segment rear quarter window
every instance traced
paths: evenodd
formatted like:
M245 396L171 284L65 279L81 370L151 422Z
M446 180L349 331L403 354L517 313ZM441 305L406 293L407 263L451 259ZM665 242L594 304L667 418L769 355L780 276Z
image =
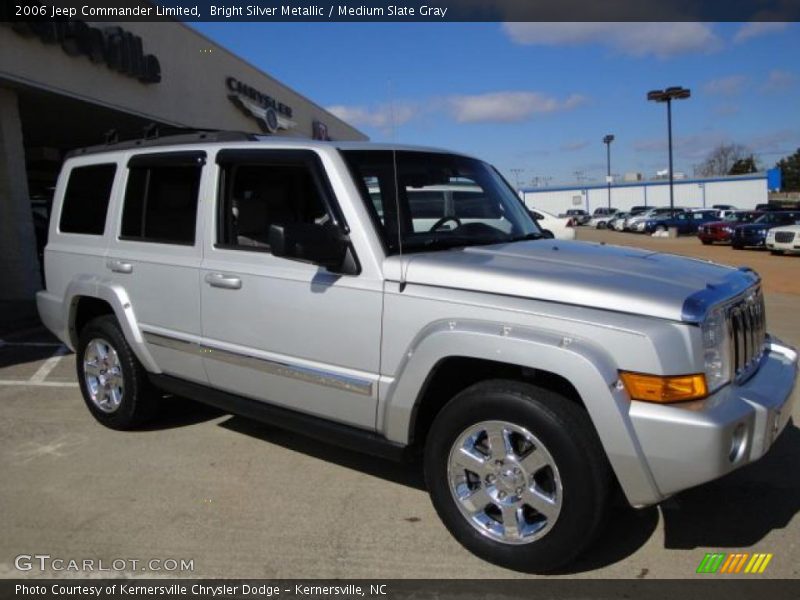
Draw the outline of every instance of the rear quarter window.
M113 183L116 172L116 164L101 164L88 166L74 167L70 173L63 201L59 226L59 232L66 233L96 235L103 235Z

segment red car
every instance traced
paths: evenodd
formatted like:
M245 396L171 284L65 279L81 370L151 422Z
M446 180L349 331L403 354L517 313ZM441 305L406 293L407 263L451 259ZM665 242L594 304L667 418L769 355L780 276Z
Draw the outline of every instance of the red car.
M698 228L698 237L703 244L707 245L718 242L730 243L733 229L736 225L740 224L751 223L764 213L761 211L737 211L728 214L722 221L717 221L704 224Z

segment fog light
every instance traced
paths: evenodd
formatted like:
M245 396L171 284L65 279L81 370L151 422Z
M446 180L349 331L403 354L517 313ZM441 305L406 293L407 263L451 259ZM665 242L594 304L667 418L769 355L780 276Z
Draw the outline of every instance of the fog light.
M736 463L743 457L747 443L747 429L744 423L740 423L735 429L732 436L729 457L730 463Z

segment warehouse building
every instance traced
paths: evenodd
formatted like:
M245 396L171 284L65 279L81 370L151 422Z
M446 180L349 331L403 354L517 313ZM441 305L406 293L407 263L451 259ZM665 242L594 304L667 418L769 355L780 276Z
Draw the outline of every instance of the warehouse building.
M49 201L64 154L73 148L101 143L107 139L141 138L145 129L167 131L176 128L220 129L321 139L364 140L366 136L303 96L180 22L102 24L67 21L54 22L0 24L0 276L5 284L0 289L0 299L7 310L13 301L28 305L42 282L35 236L44 234Z
M780 172L774 169L770 171L745 175L710 178L688 179L675 179L674 184L674 203L675 207L699 208L722 204L744 209L753 209L757 204L768 203L768 191L774 187L774 180L780 176ZM609 207L609 186L603 183L533 188L527 188L520 190L527 205L555 214L565 213L569 209L583 209L592 213L597 207ZM616 182L610 186L610 206L625 211L635 206L670 206L669 180L650 181Z

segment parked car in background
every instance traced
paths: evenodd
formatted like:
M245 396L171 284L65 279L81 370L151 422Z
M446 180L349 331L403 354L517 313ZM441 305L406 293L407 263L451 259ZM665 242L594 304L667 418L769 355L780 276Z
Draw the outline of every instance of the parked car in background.
M643 231L643 228L638 228L639 223L660 215L664 215L677 210L682 211L685 209L671 209L668 207L652 207L640 213L635 213L631 210L631 216L626 221L623 228L626 231Z
M616 231L622 231L623 229L624 223L630 214L629 212L623 212L621 211L614 214L609 220L606 225L607 229L612 229Z
M539 209L528 209L530 214L544 232L548 232L552 234L555 239L570 240L574 240L576 235L575 228L575 220L571 217L565 217L557 216Z
M694 219L707 221L718 220L721 216L721 210L712 208L696 208L689 211L693 216Z
M717 209L721 211L724 210L735 210L736 208L735 206L728 204L715 204L711 206L713 209Z
M678 234L694 234L702 224L717 218L717 211L683 211L679 209L675 209L674 213L669 213L658 215L639 224L645 233L665 232L672 228L677 228Z
M771 211L764 214L752 223L739 225L735 227L731 237L731 244L734 249L742 249L746 247L765 247L765 243L768 230L779 226L796 224L800 219L800 212L782 211Z
M772 254L778 254L791 253L795 254L800 253L800 224L774 227L767 232L766 243L766 247L770 250Z
M648 232L647 223L655 223L654 228L649 229L650 233L654 232L660 221L666 218L687 212L683 208L676 208L662 207L660 208L654 208L644 213L629 220L628 225L628 229L633 232L641 233Z
M733 230L736 225L751 223L765 213L758 211L739 211L732 211L722 217L721 220L704 223L698 229L697 233L698 237L703 244L708 245L715 243L730 243Z
M608 221L617 213L619 212L617 208L599 207L594 210L591 219L588 224L590 227L594 227L600 229L604 229L608 226Z
M564 215L559 215L560 217L564 217L573 218L575 225L586 225L590 221L591 217L587 211L583 209L568 209Z

